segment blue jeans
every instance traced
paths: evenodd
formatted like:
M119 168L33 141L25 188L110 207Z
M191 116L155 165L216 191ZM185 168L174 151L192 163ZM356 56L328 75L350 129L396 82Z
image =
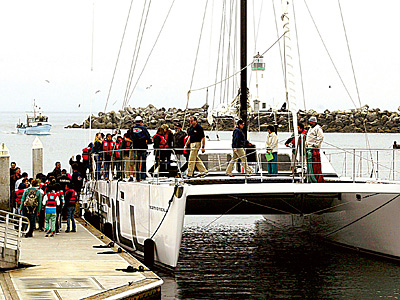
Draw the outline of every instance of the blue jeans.
M145 150L137 150L136 153L136 179L137 181L141 180L146 179L146 163L147 151Z
M75 210L75 206L71 206L73 207L67 207L67 231L70 231L70 220L72 220L72 231L75 231L76 229L74 215Z
M278 172L278 162L277 157L278 159L278 153L274 152L271 154L273 155L273 159L272 160L268 162L268 173L271 174L277 174Z

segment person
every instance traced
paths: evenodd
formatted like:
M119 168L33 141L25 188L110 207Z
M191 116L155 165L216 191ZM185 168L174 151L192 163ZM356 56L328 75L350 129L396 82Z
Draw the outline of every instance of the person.
M65 201L65 205L67 213L67 228L66 233L72 232L76 232L75 218L74 217L75 212L76 204L78 201L78 196L75 190L73 189L71 184L66 184L66 190L64 199ZM70 220L72 223L72 230L70 230Z
M55 165L55 167L52 172L55 177L56 178L60 176L61 176L61 164L60 162L56 162Z
M320 152L320 148L322 144L324 137L323 131L321 127L317 122L317 118L313 115L309 120L310 128L307 135L306 139L307 155L309 179L310 182L317 182L321 183L325 181L322 174Z
M28 179L26 178L22 178L22 180L17 189L15 189L15 205L14 209L16 210L16 213L22 215L22 212L20 208L23 194L24 194L26 188L27 190L28 186Z
M23 180L28 178L28 174L25 172L23 172L21 176L15 183L15 189L18 189Z
M55 231L57 212L57 211L56 207L60 205L60 200L56 190L55 190L53 185L49 185L46 190L46 193L43 199L43 205L45 208L45 221L46 237L51 236L49 237L54 237Z
M246 139L244 133L242 131L245 125L243 120L239 120L233 132L232 137L232 142L233 154L232 158L229 163L226 172L227 176L233 177L232 171L235 163L240 159L247 175L254 175L253 170L248 166L247 161L246 153L244 149L245 145L252 145Z
M198 152L201 146L202 153L206 152L205 151L205 137L203 128L197 123L197 119L194 115L190 119L191 126L188 131L188 139L185 145L186 149L190 144L190 152L187 177L189 178L193 177L195 166L199 171L201 176L205 176L209 173L201 160L198 155Z
M95 179L98 180L101 178L102 154L101 156L102 146L103 141L101 133L100 132L96 134L94 142L94 145L92 149L92 152L95 164Z
M104 178L106 180L110 179L109 178L110 164L111 164L112 156L112 151L114 148L115 143L114 142L112 139L112 135L110 133L106 135L106 139L102 141L103 160Z
M400 148L400 144L399 146L395 140L393 144L393 149L399 149Z
M132 127L130 132L131 134L130 138L132 141L132 146L136 151L136 180L139 182L146 179L146 165L147 151L148 147L147 144L151 143L151 138L147 128L143 125L143 121L140 115L135 118L136 126Z
M10 207L11 211L12 211L16 204L15 205L15 200L16 196L15 193L16 187L15 189L16 183L21 177L21 170L18 166L17 168L16 166L14 174L11 176L10 177Z
M268 133L266 141L266 145L267 153L272 154L272 159L268 161L268 173L271 174L277 174L278 172L278 140L277 136L275 132L275 129L273 125L269 125L267 128Z
M91 151L93 147L93 143L89 143L88 146L82 149L82 162L85 168L85 171L88 170L89 170L89 175L92 174L91 159ZM85 173L86 176L86 172Z
M182 127L180 123L176 123L174 127L175 133L173 137L173 145L175 153L177 159L177 163L180 170L181 169L185 162L184 154L183 152L185 144L185 142L186 132L182 130Z
M70 166L72 166L75 162L77 165L78 171L81 175L83 178L87 178L86 175L86 168L85 164L81 161L82 156L78 154L77 156L76 154L76 160L74 160L74 156L71 157L69 161Z
M10 177L14 175L16 170L16 164L15 162L11 162L10 167Z
M36 216L38 216L41 210L42 198L42 194L39 189L38 185L39 183L37 179L33 179L31 184L32 186L26 189L23 194L21 202L20 209L23 213L24 216L28 217L30 225L28 231L24 237L33 237L33 232L36 226Z
M306 136L307 132L308 131L304 129L304 124L300 123L299 122L297 128L299 137L299 141L304 139ZM294 148L296 144L295 141L295 136L293 132L291 136L286 140L285 145L287 147L292 147L294 152L297 150L295 149Z
M73 168L73 172L71 180L72 188L77 194L76 208L75 211L76 216L79 217L81 212L80 209L80 202L79 204L80 194L82 189L83 183L83 179L81 175L77 170L77 165L75 164L71 167Z
M118 179L122 179L122 161L121 150L120 150L122 142L122 137L120 136L118 136L114 145L113 153L113 157L112 172L116 171L116 178Z
M153 144L155 161L153 166L149 169L149 173L152 174L156 171L157 167L160 167L159 174L163 173L167 170L164 170L165 165L161 163L164 161L164 153L163 149L167 148L166 147L167 142L164 137L164 133L165 131L162 127L158 127L156 134L153 137Z
M124 178L129 178L131 174L133 174L135 171L134 151L132 149L132 141L129 137L129 133L125 133L123 139L121 143L120 149L122 149L122 158L124 162L123 165Z
M167 150L162 151L162 160L163 162L164 160L166 172L167 171L170 169L171 153L172 155L173 142L174 136L172 132L167 124L164 124L160 126L163 128L164 132L164 138L166 142L165 147L163 147Z

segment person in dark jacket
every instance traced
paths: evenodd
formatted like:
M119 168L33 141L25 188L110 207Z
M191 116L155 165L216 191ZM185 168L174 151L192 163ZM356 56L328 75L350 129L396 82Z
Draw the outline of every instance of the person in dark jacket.
M138 182L146 179L146 166L147 150L148 148L147 144L151 144L151 138L147 128L143 126L143 121L140 115L135 118L136 125L130 129L130 138L132 141L133 149L135 149L136 155L135 154L136 162L136 179Z
M244 126L244 122L243 120L239 120L233 132L232 141L233 155L231 160L227 168L226 173L228 176L233 177L232 172L234 164L240 159L242 163L247 175L254 175L253 170L248 166L247 162L246 153L244 149L245 145L252 145L246 139L244 134L242 130L243 130Z
M181 169L185 162L184 152L185 138L187 134L186 132L182 130L182 127L180 123L176 123L174 127L175 131L175 133L173 139L173 144L178 166Z
M69 163L72 166L75 162L77 165L78 169L77 169L80 174L81 174L83 178L86 178L86 165L85 163L81 161L81 155L77 154L79 155L76 155L76 160L72 160L75 158L73 156L70 158Z
M95 166L95 179L97 180L101 178L102 154L101 156L103 141L102 135L101 133L97 133L95 137L94 144L92 150L91 149L94 158Z

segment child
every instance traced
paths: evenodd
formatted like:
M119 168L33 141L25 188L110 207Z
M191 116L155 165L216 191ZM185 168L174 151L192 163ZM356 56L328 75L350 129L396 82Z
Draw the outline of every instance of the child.
M57 206L60 205L60 201L57 193L52 185L47 187L46 193L43 200L43 204L45 207L45 221L46 237L51 236L49 237L54 237L56 220L57 214Z

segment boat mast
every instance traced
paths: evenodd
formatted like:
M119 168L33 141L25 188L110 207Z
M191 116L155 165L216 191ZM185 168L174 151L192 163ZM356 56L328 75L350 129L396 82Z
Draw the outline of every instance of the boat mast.
M240 20L241 20L240 25L240 48L241 58L240 62L241 74L240 102L240 118L246 123L242 131L247 139L247 129L248 125L247 114L247 58L247 0L240 0L240 11L241 15Z

